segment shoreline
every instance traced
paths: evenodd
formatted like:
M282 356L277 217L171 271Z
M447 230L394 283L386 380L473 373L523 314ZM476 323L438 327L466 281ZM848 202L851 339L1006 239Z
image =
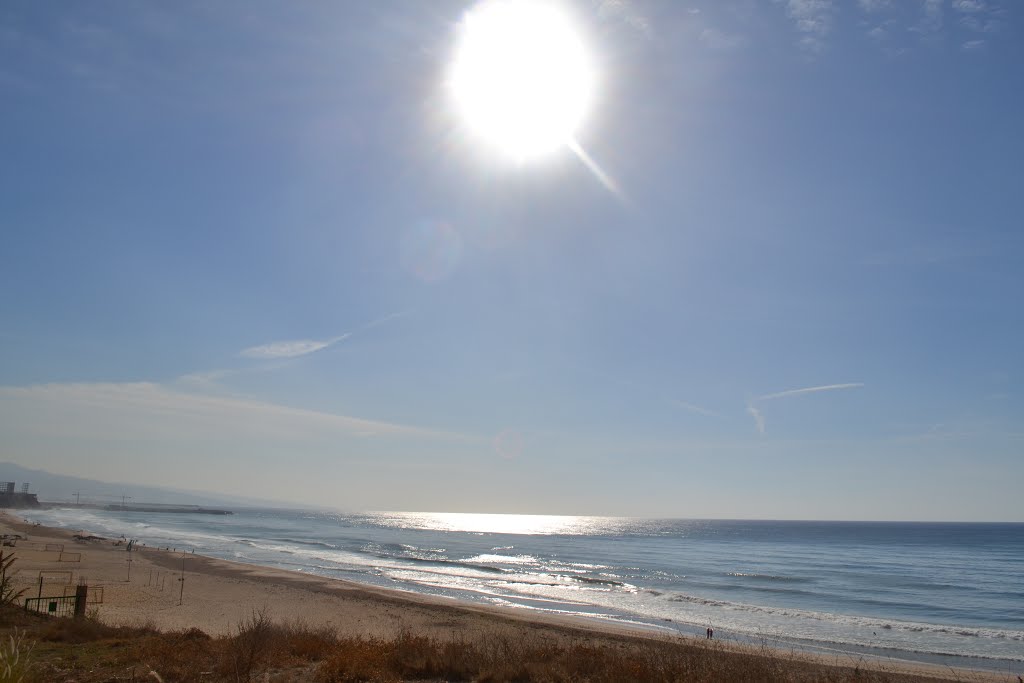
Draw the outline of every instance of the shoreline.
M103 603L91 606L105 622L117 624L150 623L163 631L199 628L212 635L229 635L256 611L265 610L274 621L302 621L314 626L330 626L343 635L390 638L409 632L442 638L471 637L500 632L517 638L528 635L552 642L605 641L618 645L648 641L675 641L691 647L709 646L702 638L658 631L656 626L632 625L590 618L475 603L448 597L434 596L188 553L179 553L143 546L132 552L130 566L124 545L113 545L115 539L75 540L70 530L27 523L11 511L1 511L0 529L28 536L14 548L22 574L37 575L39 570L72 572L74 580L84 580L103 591ZM712 644L724 652L759 654L764 646L775 654L834 667L870 669L910 677L929 677L934 680L1014 681L1016 676L987 669L959 668L896 659L841 653L829 656L765 644L761 646L717 639ZM45 544L63 544L68 558L80 553L79 562L61 562ZM184 561L184 582L178 582ZM23 580L20 586L37 587Z

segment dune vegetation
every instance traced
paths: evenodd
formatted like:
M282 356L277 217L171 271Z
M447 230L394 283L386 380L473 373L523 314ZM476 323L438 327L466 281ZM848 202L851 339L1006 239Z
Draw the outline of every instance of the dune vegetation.
M340 637L333 628L313 627L298 621L277 622L264 610L255 612L230 635L213 637L198 629L164 632L148 624L118 625L104 623L94 614L79 619L42 617L8 605L0 607L0 681L98 683L102 681L227 682L255 681L273 683L309 681L318 683L408 681L575 682L666 681L818 681L853 682L971 680L958 671L940 679L875 668L826 663L764 647L761 651L738 652L719 643L685 639L664 640L603 634L554 639L514 632L434 638L405 632L394 638Z

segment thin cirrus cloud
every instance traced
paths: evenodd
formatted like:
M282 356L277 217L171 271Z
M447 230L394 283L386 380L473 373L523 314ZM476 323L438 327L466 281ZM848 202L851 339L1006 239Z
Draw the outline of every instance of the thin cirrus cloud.
M238 353L241 357L254 359L278 359L299 357L320 351L351 337L351 333L346 333L326 340L294 340L274 342L247 348Z
M237 396L216 396L186 391L152 382L112 383L101 382L20 386L0 386L0 431L9 436L33 437L52 450L61 439L130 440L137 442L180 440L209 445L244 436L277 437L296 442L320 436L324 438L382 436L463 441L470 437L462 434L385 421L293 407Z
M865 383L841 383L798 388L762 395L747 402L747 411L754 420L757 431L762 435L766 433L766 423L764 415L759 408L757 404L761 402L797 396L833 391L859 388L863 387Z

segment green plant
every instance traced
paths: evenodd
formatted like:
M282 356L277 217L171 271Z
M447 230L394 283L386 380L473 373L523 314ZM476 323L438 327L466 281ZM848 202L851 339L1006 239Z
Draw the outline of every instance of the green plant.
M15 629L6 642L0 643L0 683L22 683L30 667L30 657L32 646L25 643L25 633Z
M4 557L2 550L0 553L0 604L12 604L24 594L25 588L16 589L13 582L13 578L18 573L12 567L17 558L12 553Z

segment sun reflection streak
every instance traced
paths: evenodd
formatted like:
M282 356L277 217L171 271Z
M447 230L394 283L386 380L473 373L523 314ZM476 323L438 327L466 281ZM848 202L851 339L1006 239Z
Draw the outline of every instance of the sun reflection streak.
M625 201L626 197L616 181L598 165L596 161L589 155L575 139L571 139L567 142L567 146L584 165L607 190L621 200Z

